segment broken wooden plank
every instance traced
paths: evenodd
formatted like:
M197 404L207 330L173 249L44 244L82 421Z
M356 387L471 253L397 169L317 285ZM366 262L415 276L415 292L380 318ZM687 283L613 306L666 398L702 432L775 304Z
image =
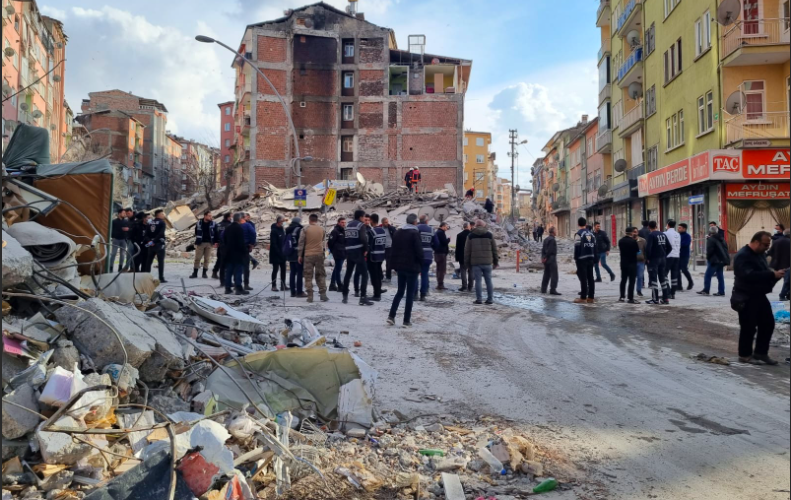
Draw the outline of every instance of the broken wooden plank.
M459 476L455 474L442 473L442 480L444 488L446 500L466 500L466 497Z

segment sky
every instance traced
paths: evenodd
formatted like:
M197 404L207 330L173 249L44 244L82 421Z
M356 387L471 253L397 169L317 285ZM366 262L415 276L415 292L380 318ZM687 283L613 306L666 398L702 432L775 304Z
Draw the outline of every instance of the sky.
M519 148L519 185L529 187L530 167L554 132L575 125L584 113L596 117L598 91L596 57L601 42L595 23L597 2L589 0L503 0L497 3L483 0L360 0L358 5L368 21L394 29L399 47L408 48L408 34L424 34L427 38L426 52L473 60L472 71L465 104L465 129L491 132L501 177L510 178L508 130L517 128L520 139L529 143ZM231 54L218 46L194 42L194 35L206 34L237 47L248 24L281 17L285 9L303 6L311 0L139 0L135 1L81 0L76 8L74 0L38 0L42 13L63 21L67 36L66 95L72 109L79 113L81 100L90 92L116 88L161 101L169 110L168 122L171 132L200 141L218 145L220 116L217 103L233 100L234 77ZM325 0L338 8L345 8L348 0Z

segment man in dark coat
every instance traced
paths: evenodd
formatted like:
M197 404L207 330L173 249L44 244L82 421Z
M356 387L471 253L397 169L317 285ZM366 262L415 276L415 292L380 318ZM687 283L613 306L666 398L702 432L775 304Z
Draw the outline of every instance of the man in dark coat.
M639 304L634 299L634 294L637 275L637 268L638 256L640 249L637 239L639 236L638 230L633 227L628 227L624 236L618 243L621 259L620 303L627 301L627 284L628 286L628 304Z
M459 272L462 281L461 292L471 292L474 283L473 278L473 272L472 268L465 260L465 247L471 232L471 223L465 222L463 226L463 231L457 235L455 253L455 259L459 264L460 267Z
M285 256L289 262L290 272L290 288L291 296L297 298L307 298L307 294L303 292L304 280L304 268L300 261L298 247L299 240L303 227L301 223L303 221L298 217L294 217L286 231L286 237L291 238L292 246L292 250L290 254Z
M710 226L706 246L706 252L707 266L704 277L704 289L698 292L699 295L709 295L712 279L716 274L718 281L718 292L713 295L718 296L725 296L724 267L730 264L730 258L725 241L717 226Z
M434 255L436 266L437 290L442 291L447 290L444 284L444 280L447 272L447 261L449 250L450 239L448 238L446 233L450 226L445 222L443 222L435 234L437 246L434 250Z
M544 272L541 289L541 294L546 294L548 287L550 295L561 295L557 290L559 276L557 258L557 251L556 230L554 226L551 226L548 231L549 235L547 239L543 242L541 258L544 265Z
M488 214L492 214L494 212L495 206L493 202L490 198L487 198L484 205L484 208Z
M225 285L225 294L233 294L235 285L235 295L249 295L249 291L244 289L243 282L244 270L249 264L248 260L249 256L248 244L243 225L245 225L244 214L240 213L236 213L233 217L233 223L223 233L224 246L225 275L226 280Z
M416 225L418 218L416 214L410 214L407 218L407 223L395 233L393 240L393 266L397 273L398 289L393 301L387 321L390 326L395 325L395 318L402 300L406 293L406 302L403 327L411 327L411 316L414 300L417 293L418 283L418 278L421 274L424 257L422 241L419 230Z
M334 264L329 290L337 292L343 291L343 286L342 271L344 263L346 259L346 242L345 237L346 219L342 217L338 219L336 225L330 233L327 244L328 249L333 256Z
M538 241L540 242L543 241L543 235L545 231L543 224L540 224L537 230Z
M224 232L233 222L231 213L227 213L223 215L223 220L218 224L217 231L217 237L219 244L217 250L217 257L212 274L212 279L220 279L221 285L225 285L225 267L223 261L224 244L222 236Z
M791 263L791 239L789 230L785 229L782 237L773 239L772 246L768 254L771 258L771 268L775 270L788 270ZM780 301L785 301L789 300L789 273L787 272L784 278L784 283L780 293Z
M134 272L148 272L146 268L148 252L145 243L147 237L149 220L149 214L141 212L135 216L135 221L132 226L131 233L133 268Z
M286 265L287 259L283 252L283 245L286 236L284 227L285 217L281 215L278 215L275 223L272 224L270 231L270 243L269 262L273 268L271 277L272 289L273 292L278 292L277 284L278 280L278 271L280 274L281 291L288 291L289 289L286 284Z

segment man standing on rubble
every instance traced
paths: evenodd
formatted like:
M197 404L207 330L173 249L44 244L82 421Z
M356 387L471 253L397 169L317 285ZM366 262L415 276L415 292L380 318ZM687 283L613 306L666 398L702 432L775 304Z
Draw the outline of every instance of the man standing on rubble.
M386 251L386 239L387 231L379 225L379 214L370 214L369 239L369 248L367 260L367 266L373 290L373 296L371 300L377 302L381 301L381 294L387 291L382 289L383 276L382 265L385 259Z
M405 184L408 189L410 193L413 193L413 175L414 167L413 167L411 168L410 168L405 177Z
M287 245L291 250L286 257L289 262L290 272L290 286L291 297L296 298L306 298L307 296L303 290L303 286L304 268L300 261L299 246L299 242L303 228L301 218L295 216L286 230L286 237L291 242Z
M281 286L281 291L288 291L289 289L286 284L286 267L287 257L283 252L283 246L286 236L284 227L285 217L279 214L270 229L270 244L269 261L273 268L271 279L273 292L278 292L277 283L278 272L280 272Z
M223 215L223 220L217 225L215 233L216 233L216 240L218 244L217 249L217 258L213 270L212 279L219 279L222 286L225 284L224 275L225 277L224 254L224 244L222 236L224 232L233 222L231 213L227 213Z
M364 223L365 215L365 211L361 210L357 210L354 214L355 219L346 225L345 232L345 242L347 265L343 286L343 303L348 304L349 287L353 277L359 277L360 281L360 305L371 306L375 304L367 299L368 272L366 266L366 259L368 251L368 234Z
M217 248L219 244L216 232L216 225L214 221L210 209L204 212L204 218L196 224L195 231L196 240L195 241L195 249L194 270L190 278L194 279L198 277L198 273L201 263L203 259L203 271L202 278L207 279L210 263L212 256L212 249Z
M313 280L315 275L316 282L319 288L320 300L323 302L328 302L326 280L326 271L324 263L324 242L325 234L324 229L318 225L319 219L318 214L311 214L309 217L309 226L300 232L298 247L299 262L304 268L304 273L307 295L307 302L311 304L314 300Z
M160 283L167 283L164 277L165 253L165 249L166 245L165 236L166 227L164 210L155 210L154 220L149 223L149 231L146 244L148 251L147 269L149 273L152 268L154 258L156 257L158 265L158 273Z
M467 243L465 247L465 260L473 269L475 280L476 300L474 303L478 305L483 304L482 298L482 280L486 280L487 294L486 305L493 305L493 295L492 270L499 268L499 258L497 250L497 245L493 235L486 228L486 222L480 219L475 222L475 228L470 235Z
M224 247L225 273L225 294L230 294L234 293L233 285L235 288L235 295L249 295L249 291L244 290L243 283L243 278L244 270L248 265L247 261L249 256L248 246L243 226L245 225L244 214L240 213L233 214L233 222L223 233Z
M249 285L250 279L250 264L252 264L252 268L254 271L259 264L252 254L252 252L257 243L257 231L255 225L252 220L250 213L245 213L244 216L245 222L244 229L248 245L249 257L247 265L244 272L244 289L250 291L254 289Z
M130 258L128 241L130 225L126 209L122 209L117 212L117 218L112 221L111 236L111 240L110 272L113 273L116 257L116 255L120 252L118 267L119 272L126 271L131 263L132 259Z
M444 280L447 272L447 259L449 252L450 239L448 238L446 233L449 227L448 223L443 222L435 233L434 240L435 262L437 267L436 271L437 281L437 290L442 291L447 290L444 284Z
M465 259L465 249L469 236L471 233L471 227L469 222L465 222L463 225L463 231L456 237L455 259L460 267L459 272L461 276L462 283L461 290L463 292L471 292L473 285L473 272L471 267Z
M422 181L422 176L420 171L418 167L415 167L413 171L412 172L412 186L413 190L415 193L419 193L419 186Z
M406 224L397 231L393 238L393 266L397 273L398 285L398 290L394 298L387 321L389 325L394 326L396 315L402 299L406 296L406 300L403 327L411 327L411 316L414 300L418 286L418 277L421 271L424 257L421 239L417 226L417 217L414 213L407 216Z
M340 217L330 234L327 245L329 252L332 254L334 262L333 272L331 278L330 291L343 291L343 282L341 275L344 263L346 259L346 251L345 236L346 220L344 217Z
M393 269L392 262L392 250L393 238L397 229L390 224L389 218L383 218L381 227L385 229L386 233L385 252L386 269L385 274L385 281L389 283L392 281L392 273Z
M430 267L433 261L434 253L432 247L434 236L434 231L428 224L429 219L427 215L421 215L419 219L420 224L417 226L419 231L424 252L424 259L422 264L420 294L420 302L425 301L430 289L429 278L429 273Z

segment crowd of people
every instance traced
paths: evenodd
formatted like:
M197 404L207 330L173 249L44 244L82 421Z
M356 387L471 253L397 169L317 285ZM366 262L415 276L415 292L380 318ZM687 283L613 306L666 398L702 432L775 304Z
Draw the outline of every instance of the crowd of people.
M119 256L118 271L151 272L154 260L156 259L159 267L159 280L163 283L167 283L164 277L165 251L166 244L165 235L166 228L165 215L162 210L156 210L153 215L141 212L136 214L132 208L118 210L116 219L113 219L111 230L111 240L109 253L111 258L111 273L114 269L116 256Z

